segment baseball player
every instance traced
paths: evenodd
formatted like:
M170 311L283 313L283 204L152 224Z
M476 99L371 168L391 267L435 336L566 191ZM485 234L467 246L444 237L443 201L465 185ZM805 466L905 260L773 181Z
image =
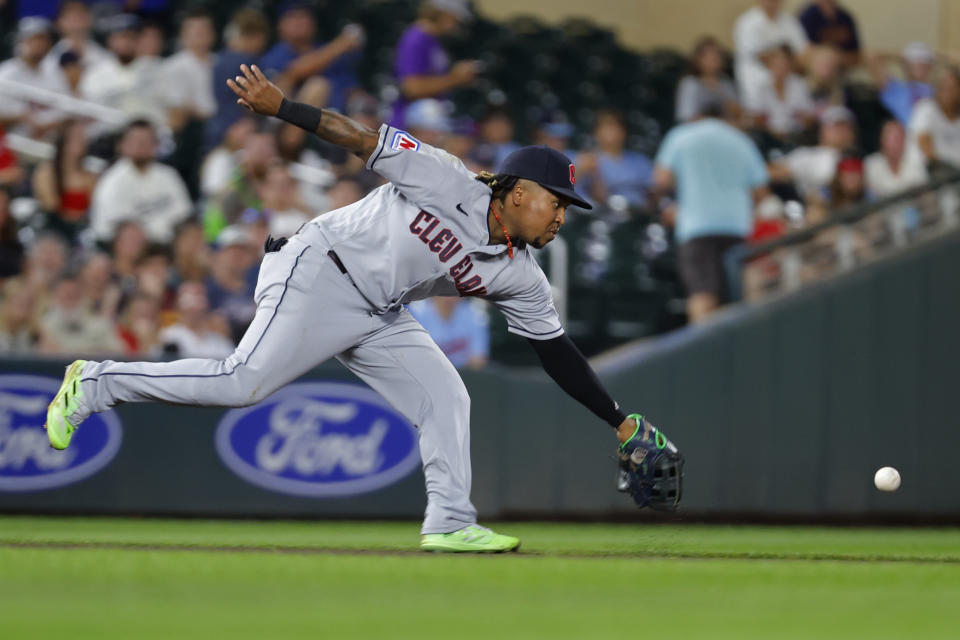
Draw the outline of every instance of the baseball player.
M501 552L518 549L520 540L479 526L470 497L469 394L455 369L403 304L436 295L484 296L506 316L510 332L526 337L538 353L548 374L568 393L617 430L621 463L617 487L632 494L638 505L672 510L679 501L683 459L665 436L637 414L627 416L610 397L559 322L547 279L526 247L543 247L559 233L568 203L591 207L574 191L575 168L563 154L544 147L525 147L508 156L497 175L470 173L460 160L387 125L376 132L338 113L288 101L257 67L240 66L242 74L227 82L244 108L288 121L354 153L389 181L358 202L313 219L289 239L268 239L255 294L258 312L233 355L225 359L186 359L169 362L77 361L68 366L63 384L48 409L46 426L52 447L63 450L84 418L124 402L158 401L183 405L238 407L256 403L333 355L417 426L427 497L420 548L433 551Z

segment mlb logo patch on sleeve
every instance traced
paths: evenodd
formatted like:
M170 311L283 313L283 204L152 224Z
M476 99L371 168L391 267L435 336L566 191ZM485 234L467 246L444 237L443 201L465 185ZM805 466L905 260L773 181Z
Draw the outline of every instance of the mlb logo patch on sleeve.
M421 145L421 143L404 131L398 130L394 133L390 147L394 150L411 150L415 151L419 149Z

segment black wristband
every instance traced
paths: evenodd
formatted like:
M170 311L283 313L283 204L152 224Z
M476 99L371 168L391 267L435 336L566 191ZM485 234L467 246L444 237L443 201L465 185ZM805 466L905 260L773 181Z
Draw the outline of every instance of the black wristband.
M615 403L614 411L607 420L609 425L616 429L620 424L628 418L628 415L619 407L618 403Z
M318 128L321 121L322 114L322 110L306 104L290 101L285 98L282 101L276 116L285 121L295 125L314 134Z

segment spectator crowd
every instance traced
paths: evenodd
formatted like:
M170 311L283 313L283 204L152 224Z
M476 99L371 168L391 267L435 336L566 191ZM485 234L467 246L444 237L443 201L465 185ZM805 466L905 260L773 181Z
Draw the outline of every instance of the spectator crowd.
M648 213L678 231L680 274L691 298L690 319L698 320L724 301L727 289L696 270L719 270L719 247L773 236L830 218L831 212L921 184L941 167L960 166L960 77L950 62L919 41L894 54L863 50L855 18L834 0L811 1L797 16L784 10L780 0L761 0L735 21L732 52L726 51L715 33L694 45L687 72L677 82L674 106L677 129L659 151L631 146L629 115L613 108L592 111L589 130L578 129L569 113L548 109L533 130L522 130L507 107L511 96L493 96L481 118L455 111L452 93L481 85L486 65L478 60L452 60L447 39L475 19L466 0L425 0L378 73L390 75L392 91L371 91L366 31L358 24L346 24L333 38L321 39L317 11L309 2L284 2L270 17L253 8L240 8L222 25L212 13L157 1L132 14L78 0L36 3L37 15L23 9L12 35L14 54L0 65L0 352L118 354L133 357L227 357L254 316L253 294L266 236L290 236L306 221L357 201L383 182L356 158L286 123L256 118L240 107L224 82L243 64L257 64L288 94L316 106L338 110L372 128L386 121L462 158L475 171L492 170L521 143L537 142L564 151L576 161L578 186L604 212ZM458 366L482 366L490 356L486 310L472 301L424 301L413 309ZM689 180L701 180L697 163L731 161L717 150L690 155L687 146L719 143L741 147L744 169L728 174L740 193L723 193L715 199L695 195ZM880 127L864 128L849 88L857 83L871 83L883 116ZM717 125L697 138L685 129L705 120ZM725 237L713 248L701 239ZM721 200L729 211L711 210Z

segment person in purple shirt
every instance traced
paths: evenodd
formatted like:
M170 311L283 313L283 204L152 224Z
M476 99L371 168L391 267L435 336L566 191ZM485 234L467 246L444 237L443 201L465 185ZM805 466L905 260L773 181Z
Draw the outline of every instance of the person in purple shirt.
M350 92L360 86L355 69L362 57L361 49L365 39L362 29L356 25L348 25L339 36L327 43L316 42L317 23L313 12L310 7L299 0L291 0L280 9L277 25L278 41L261 59L260 66L268 76L285 92L298 91L298 100L319 107L328 106L343 112Z
M834 47L841 53L844 66L848 68L858 64L860 56L860 45L856 23L850 13L840 6L836 0L814 0L797 16L810 42L814 44Z
M402 35L397 45L395 57L395 73L400 93L395 103L391 125L400 128L404 128L404 113L410 103L423 98L433 98L444 99L450 90L473 83L480 69L480 63L475 60L461 61L451 66L446 52L438 38L456 31L461 22L471 17L466 0L423 0L419 12L419 17Z

